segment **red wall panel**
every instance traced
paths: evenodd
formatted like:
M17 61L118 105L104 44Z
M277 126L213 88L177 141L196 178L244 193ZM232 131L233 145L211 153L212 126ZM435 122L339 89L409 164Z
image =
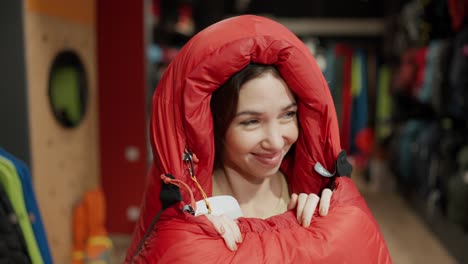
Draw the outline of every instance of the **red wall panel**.
M146 114L145 100L146 96L145 59L143 1L107 0L96 1L98 77L99 105L101 180L107 203L107 226L110 233L119 233L130 234L133 230L134 222L127 218L127 209L132 206L139 207L143 193L147 169ZM127 159L128 150L133 155L133 159Z

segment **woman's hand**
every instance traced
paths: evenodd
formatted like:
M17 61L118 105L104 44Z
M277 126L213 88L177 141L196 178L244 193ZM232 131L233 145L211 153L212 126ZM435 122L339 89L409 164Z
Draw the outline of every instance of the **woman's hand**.
M291 196L291 198L287 208L289 210L296 208L296 214L298 222L304 227L308 227L310 225L312 217L315 211L318 204L319 204L319 214L322 216L326 216L328 213L332 192L330 189L326 188L322 192L321 198L315 194L309 194L301 193L298 195L294 193Z
M319 206L319 214L325 217L328 213L332 192L330 189L327 188L322 191L322 195L320 199L316 194L308 194L302 193L298 195L294 193L291 197L290 201L288 205L288 210L297 209L296 214L298 222L303 226L306 227L310 226L311 219L318 204ZM242 243L242 236L239 227L235 221L224 215L216 216L217 215L206 214L207 219L212 223L216 230L223 238L227 247L232 251L237 250L237 244Z
M216 216L217 215L206 214L207 219L211 222L217 231L223 238L227 247L232 251L237 251L237 243L242 243L242 238L239 227L235 221L231 219L224 215Z

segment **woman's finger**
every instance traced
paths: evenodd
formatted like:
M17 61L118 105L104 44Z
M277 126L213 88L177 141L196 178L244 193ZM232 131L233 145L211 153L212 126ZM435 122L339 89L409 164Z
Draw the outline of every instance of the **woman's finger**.
M308 195L304 193L300 193L298 197L297 206L297 210L296 214L299 224L302 224L302 218L304 207L306 203L308 196Z
M220 219L222 223L226 230L225 234L221 236L223 237L228 248L232 251L233 251L237 250L236 237L235 231L234 231L232 226L230 222L234 222L233 221L225 216L220 216Z
M298 199L298 195L295 193L294 192L291 196L289 203L287 207L287 210L291 210L295 208L297 204Z
M302 225L303 227L307 227L310 225L312 217L319 202L320 198L315 194L309 194L307 198L306 204L305 204L302 217Z
M241 243L242 241L242 237L239 226L237 224L235 221L224 215L222 216L223 220L230 229L232 233L236 243Z
M207 219L212 223L216 230L221 236L225 234L226 231L219 217L210 214L206 214Z
M228 226L222 218L223 217L207 214L206 215L207 219L211 222L217 231L224 240L227 247L232 251L233 251L237 250L237 246L235 242L235 239L230 227L228 227Z
M321 216L325 216L329 213L328 212L330 205L331 198L333 193L331 190L327 188L322 191L322 196L321 194L320 201L319 212Z

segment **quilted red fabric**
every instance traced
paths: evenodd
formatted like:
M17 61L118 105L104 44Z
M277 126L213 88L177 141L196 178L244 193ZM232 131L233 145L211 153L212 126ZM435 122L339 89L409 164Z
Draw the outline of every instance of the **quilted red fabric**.
M210 108L211 94L231 76L252 62L275 65L292 91L297 95L300 132L293 152L285 158L281 167L286 176L291 192L319 193L329 182L328 178L323 177L314 171L314 166L318 161L330 172L335 171L335 163L341 148L336 113L327 83L309 50L296 36L283 26L267 18L245 15L224 20L207 28L192 38L182 49L168 68L154 93L151 126L151 140L154 156L154 162L148 177L148 183L140 215L126 259L127 263L371 263L391 263L387 248L379 229L363 199L350 179L343 177L337 178L337 187L333 195L328 217L315 216L309 228L300 227L292 211L266 219L244 218L238 219L244 241L235 252L228 251L221 238L205 217L195 217L182 211L182 206L191 202L188 192L181 191L183 201L163 211L155 225L150 227L152 221L162 207L159 196L162 184L160 174L170 173L189 186L196 200L202 199L202 194L190 177L187 165L183 161L184 150L188 149L196 155L195 173L202 187L210 197L212 185L211 181L214 159L214 142L212 118Z

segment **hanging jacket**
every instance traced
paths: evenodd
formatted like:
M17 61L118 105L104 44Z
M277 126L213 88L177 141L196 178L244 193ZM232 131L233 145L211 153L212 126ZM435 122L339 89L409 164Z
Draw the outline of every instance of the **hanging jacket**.
M319 163L328 171L337 175L349 174L345 156L341 151L338 125L335 110L328 86L311 53L295 35L278 23L258 16L245 15L221 21L205 29L195 36L184 46L165 72L153 96L153 107L150 130L154 161L150 170L141 212L126 259L126 263L385 263L392 263L385 243L377 225L363 199L350 179L346 177L339 177L334 180L335 189L327 217L320 217L316 211L309 228L304 228L299 225L292 210L266 219L250 218L238 218L238 224L244 240L233 253L226 247L222 238L204 215L196 217L183 210L194 206L194 201L203 199L201 188L210 196L212 191L212 176L215 150L212 117L210 109L211 94L231 76L252 62L275 65L297 98L300 133L294 148L284 159L281 168L287 179L290 193L317 193L330 184L330 179L320 175L313 167ZM179 188L164 182L171 177L178 181Z
M0 184L0 237L2 238L0 241L0 263L6 263L29 264L32 262L29 258L24 239L19 225L17 216L14 211L9 198L2 184Z
M44 263L37 242L25 204L23 191L21 182L13 163L2 156L0 156L0 184L2 184L10 200L15 213L24 238L30 259L33 264L40 264Z
M31 219L31 226L33 230L35 238L37 242L39 249L41 255L45 264L53 264L53 260L51 254L47 237L40 212L36 199L34 189L32 185L32 178L29 169L25 163L14 156L8 152L4 149L0 147L0 157L4 157L12 162L16 170L21 183L22 189L24 196L24 200L27 212Z

